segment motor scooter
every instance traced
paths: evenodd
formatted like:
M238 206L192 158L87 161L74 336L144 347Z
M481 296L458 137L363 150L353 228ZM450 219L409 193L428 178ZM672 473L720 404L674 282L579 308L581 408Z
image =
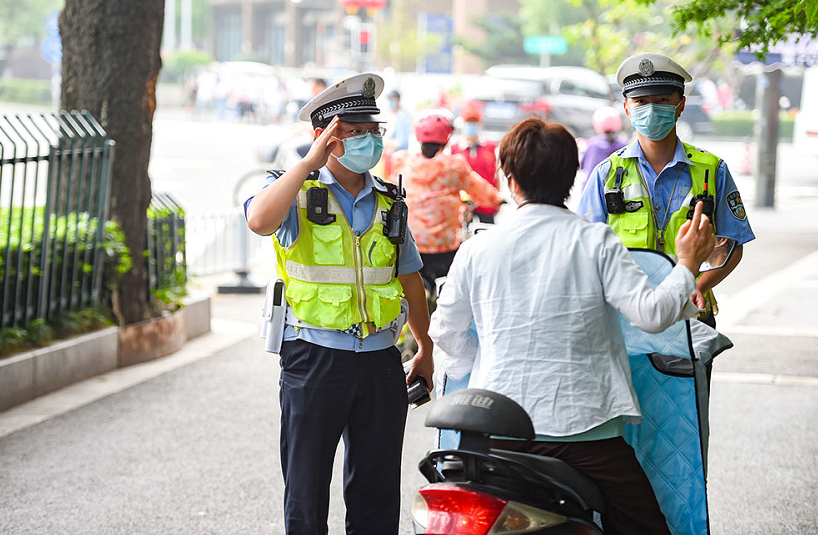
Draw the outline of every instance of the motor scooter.
M419 490L413 502L412 515L416 535L603 534L597 519L606 511L602 493L590 479L559 459L489 448L491 435L532 441L536 435L526 411L507 396L484 390L467 388L468 376L443 384L442 397L434 402L424 425L450 431L440 432L438 449L430 451L419 463L419 470L430 483ZM630 359L634 387L643 413L643 423L625 426L624 439L632 446L654 490L673 535L701 535L709 532L706 486L709 392L706 367L719 353L733 346L728 338L698 321L680 321L657 335L641 332L620 315L620 323ZM675 265L664 253L647 250L630 251L655 288ZM708 271L725 266L737 245L732 239L717 237L717 247L699 270Z

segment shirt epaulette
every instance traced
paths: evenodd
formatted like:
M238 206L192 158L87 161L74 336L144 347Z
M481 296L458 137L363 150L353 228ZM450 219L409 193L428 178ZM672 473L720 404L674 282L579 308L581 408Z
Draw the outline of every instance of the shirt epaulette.
M398 195L398 186L387 181L379 177L372 175L373 178L377 185L382 186L377 190L389 197L389 198L396 199Z
M276 179L280 178L287 170L267 170L267 173L271 176ZM307 179L312 180L316 180L320 177L320 173L317 169L309 173Z

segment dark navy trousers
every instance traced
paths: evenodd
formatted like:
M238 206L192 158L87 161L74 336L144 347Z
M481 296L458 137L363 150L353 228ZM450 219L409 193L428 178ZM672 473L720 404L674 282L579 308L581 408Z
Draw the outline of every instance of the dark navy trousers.
M346 508L346 534L351 535L397 535L399 526L401 453L407 412L407 391L399 351L394 347L378 351L360 353L331 349L300 340L283 343L281 354L280 396L281 414L280 454L285 485L284 508L287 535L325 535L328 531L329 492L333 462L339 440L343 437L345 452L343 489Z

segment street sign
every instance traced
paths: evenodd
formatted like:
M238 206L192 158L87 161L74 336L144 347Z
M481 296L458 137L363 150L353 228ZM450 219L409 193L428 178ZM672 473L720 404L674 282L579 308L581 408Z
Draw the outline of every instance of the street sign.
M419 57L417 71L423 73L429 73L448 74L452 72L453 49L452 37L454 33L454 27L453 18L447 14L420 12L418 16L418 41L426 45L425 53Z
M526 53L536 55L561 55L566 53L568 49L568 44L566 38L559 36L551 36L539 35L537 36L526 36L524 42L524 48Z
M762 62L764 66L777 68L786 67L809 67L818 65L818 40L805 36L790 35L787 39L770 46L768 53ZM755 54L763 49L760 45L755 45L747 49L740 50L736 55L736 60L743 64L757 64L762 63Z
M59 35L50 35L43 40L41 47L41 52L42 56L48 64L56 65L61 63L62 52L61 39Z

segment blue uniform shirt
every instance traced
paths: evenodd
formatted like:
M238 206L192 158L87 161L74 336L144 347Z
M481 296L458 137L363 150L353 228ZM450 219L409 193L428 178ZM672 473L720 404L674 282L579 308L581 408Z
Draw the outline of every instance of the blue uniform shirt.
M338 201L354 231L362 233L368 229L372 220L376 205L374 189L385 192L385 188L377 184L369 172L365 173L365 185L355 198L339 184L327 167L322 167L317 181L327 186ZM287 325L284 334L284 341L290 341L299 339L328 348L360 352L381 350L393 345L394 337L393 332L389 330L373 334L361 340L352 335L339 332L303 328L296 330L293 326ZM407 274L419 271L423 264L410 229L406 242L400 248L399 266L398 270L399 274ZM298 236L298 214L297 201L295 200L275 234L282 245L286 247L293 243ZM269 175L262 189L275 181L275 177ZM253 196L244 203L245 216Z
M677 139L676 151L673 158L657 176L647 160L637 140L615 153L622 158L637 158L638 167L649 191L660 227L664 227L671 214L680 208L691 187L690 166L694 165L686 155L682 142ZM721 161L718 166L715 186L716 190L714 225L716 230L716 234L736 239L739 245L749 242L755 238L749 223L735 183L725 163ZM580 216L591 222L607 222L608 216L604 195L605 182L611 171L611 162L607 158L594 168L582 193L576 212Z

